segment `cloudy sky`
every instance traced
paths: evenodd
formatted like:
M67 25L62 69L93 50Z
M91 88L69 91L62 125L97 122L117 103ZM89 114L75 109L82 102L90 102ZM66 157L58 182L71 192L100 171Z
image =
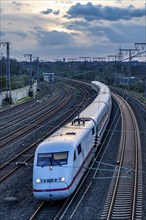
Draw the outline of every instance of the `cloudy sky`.
M91 1L81 0L19 0L0 0L0 42L10 42L10 56L22 59L24 54L32 54L33 57L38 57L42 60L49 60L66 58L66 60L71 58L90 57L106 57L109 55L115 55L120 47L123 48L134 48L134 43L141 43L146 42L146 0L93 0ZM2 44L0 48L0 53L3 54L5 49Z

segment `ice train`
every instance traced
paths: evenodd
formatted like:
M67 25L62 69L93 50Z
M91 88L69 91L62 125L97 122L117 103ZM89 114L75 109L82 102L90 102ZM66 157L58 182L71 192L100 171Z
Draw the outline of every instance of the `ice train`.
M92 89L97 92L97 96L92 103L75 118L71 122L64 126L60 129L50 136L38 146L35 153L33 169L33 191L34 197L39 200L48 201L65 199L73 193L92 159L93 155L99 144L104 133L110 118L111 108L112 104L110 91L108 87L102 83L95 81L91 82Z

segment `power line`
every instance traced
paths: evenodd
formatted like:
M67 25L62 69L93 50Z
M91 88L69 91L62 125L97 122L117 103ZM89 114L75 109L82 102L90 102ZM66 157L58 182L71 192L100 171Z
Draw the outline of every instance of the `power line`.
M6 45L6 96L5 100L9 103L11 104L12 103L11 90L10 75L10 55L9 46L9 42L0 42L0 47L1 45L5 47Z
M94 57L92 58L94 62L95 61L101 62L106 61L106 57Z

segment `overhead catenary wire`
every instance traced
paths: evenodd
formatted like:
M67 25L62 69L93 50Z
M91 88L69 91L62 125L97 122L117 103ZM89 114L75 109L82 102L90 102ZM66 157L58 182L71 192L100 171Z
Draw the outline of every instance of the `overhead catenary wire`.
M109 167L111 167L114 169L103 168L99 168L98 167L98 171L107 172L107 173L115 171L119 168L117 167L119 166L108 163L103 163L99 161L94 161L94 162L99 164L102 165ZM140 170L142 169L138 170L130 169L127 167L121 167L120 172L120 173L124 173L128 175L129 175L136 172L139 173L146 174L146 171ZM27 167L32 167L33 165L33 163L28 163L24 161L25 162L17 161L16 162L8 163L8 165L15 166L25 167L29 168ZM96 171L97 169L97 168L91 167L83 167L81 168L87 170ZM66 165L64 166L63 164L63 168L73 168L77 169L80 167L76 166L70 166ZM57 169L57 167L60 168L60 166L55 166ZM51 166L48 166L48 170L49 168ZM101 177L102 179L105 177ZM98 178L94 178L92 179L96 179ZM100 180L100 175L99 178ZM3 164L2 162L1 164ZM107 178L106 176L105 178ZM110 176L109 178L111 178Z

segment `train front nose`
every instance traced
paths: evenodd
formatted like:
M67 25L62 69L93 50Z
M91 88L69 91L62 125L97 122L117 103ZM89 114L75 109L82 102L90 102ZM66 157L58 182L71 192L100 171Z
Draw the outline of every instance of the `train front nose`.
M58 183L49 183L37 186L34 187L33 190L34 197L39 200L47 201L51 201L64 199L68 197L70 194L70 192L68 184L65 182L60 182Z

